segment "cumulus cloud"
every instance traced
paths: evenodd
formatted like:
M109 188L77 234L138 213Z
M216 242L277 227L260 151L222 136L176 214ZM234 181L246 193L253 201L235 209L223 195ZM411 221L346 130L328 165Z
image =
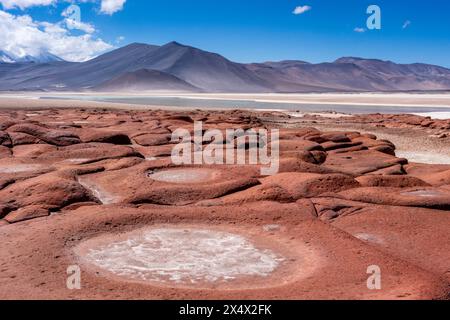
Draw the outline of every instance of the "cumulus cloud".
M93 31L93 27L84 26L80 29L85 29L85 34L73 36L65 23L53 23L36 21L28 15L14 15L4 11L0 10L0 50L4 50L20 57L27 55L37 56L43 52L49 52L62 58L69 61L85 61L94 57L113 47L101 39L95 37L89 31Z
M364 33L366 30L366 29L358 27L354 29L354 32L360 33Z
M24 9L35 6L44 6L53 5L58 0L0 0L0 2L2 5L4 9L10 9L19 8L23 10Z
M294 9L293 14L298 15L299 15L311 10L312 8L311 6L305 5L303 6L298 6Z
M79 3L92 2L100 2L100 13L111 15L123 9L126 0L0 0L0 2L5 10L14 9L18 8L22 10L35 6L47 6L56 4L58 2L70 2L74 3L79 2Z
M117 12L122 10L126 0L102 0L100 12L106 14L111 15Z
M77 20L68 18L64 20L68 29L75 29L83 31L83 32L91 34L95 32L96 31L95 27L91 24L78 21Z

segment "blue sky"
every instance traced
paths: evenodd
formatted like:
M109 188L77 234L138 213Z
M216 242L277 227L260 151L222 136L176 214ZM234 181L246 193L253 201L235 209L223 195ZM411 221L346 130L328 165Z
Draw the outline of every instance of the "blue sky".
M225 0L128 0L114 12L101 12L101 0L74 1L81 9L81 21L96 29L87 35L83 31L69 30L67 37L85 37L97 46L89 55L94 55L101 50L106 50L134 42L142 42L154 44L163 44L173 40L222 54L229 59L240 62L254 62L272 60L295 59L313 62L332 61L341 56L356 56L391 60L404 63L421 62L437 64L450 67L450 0L415 1L409 0L302 0L298 1L284 0ZM21 9L16 7L2 10L15 17L28 15L35 21L57 24L61 22L61 14L70 2L54 0L52 5L30 6ZM366 10L372 3L382 8L382 30L366 30L367 17ZM310 10L298 15L292 13L297 6L309 6ZM58 38L61 43L54 50L66 53L62 48L62 40ZM53 0L18 0L18 2L48 1ZM4 4L9 2L9 8L14 0L0 0ZM354 28L365 28L365 32L356 32Z

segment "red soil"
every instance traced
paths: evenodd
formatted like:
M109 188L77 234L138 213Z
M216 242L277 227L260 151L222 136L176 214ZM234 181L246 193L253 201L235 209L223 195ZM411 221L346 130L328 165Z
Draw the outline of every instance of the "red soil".
M271 128L263 119L269 115L240 111L194 111L186 113L167 111L118 111L68 109L36 111L31 118L25 111L0 111L0 299L448 299L450 295L450 166L414 164L395 156L395 147L392 143L354 132L322 132L313 128L280 130L280 172L272 177L261 176L260 167L253 165L173 165L169 156L174 145L170 140L171 133L178 128L192 130L194 121L203 121L204 129L251 128ZM124 240L125 233L144 227L214 230L242 236L260 250L269 250L284 259L271 274L264 276L244 276L220 282L200 282L193 285L133 280L94 266L84 259L92 243ZM81 266L81 290L67 290L67 268L72 265ZM369 290L367 268L373 265L381 267L382 290ZM402 125L426 125L408 118L398 118ZM383 118L383 122L395 123L392 118ZM426 124L430 129L444 124Z

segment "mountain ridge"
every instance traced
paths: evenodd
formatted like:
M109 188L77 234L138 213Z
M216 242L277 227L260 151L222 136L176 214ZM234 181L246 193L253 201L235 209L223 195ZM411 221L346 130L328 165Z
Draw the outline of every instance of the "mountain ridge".
M7 65L0 62L0 91L19 90L55 90L92 91L105 89L105 84L112 83L117 91L133 86L132 81L137 81L136 86L142 90L152 90L166 83L169 88L176 88L180 86L188 90L207 92L252 92L256 93L271 92L287 93L292 92L345 92L354 91L358 92L375 91L423 91L450 90L450 70L444 67L422 63L400 64L386 60L351 57L343 57L334 61L314 64L298 60L271 61L259 63L240 63L234 62L217 53L206 51L173 41L160 46L141 43L133 43L106 53L88 61L78 63L53 60L42 63L32 63L20 62ZM0 59L3 55L8 60L8 54L0 51ZM119 82L123 80L123 89Z
M65 60L47 51L43 51L36 55L35 56L31 55L18 56L5 50L0 50L0 63L42 63L57 62L61 62Z

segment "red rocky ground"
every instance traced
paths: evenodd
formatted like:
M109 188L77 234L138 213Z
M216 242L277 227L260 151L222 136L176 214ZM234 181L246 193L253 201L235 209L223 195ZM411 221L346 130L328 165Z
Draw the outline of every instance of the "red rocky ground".
M210 165L174 166L169 158L172 150L171 133L178 128L192 130L194 121L203 121L204 129L251 128L271 128L264 120L270 115L240 111L214 112L75 110L0 111L0 298L63 299L393 299L449 299L450 292L450 165L414 164L395 156L395 145L371 135L354 132L321 132L315 128L280 129L280 172L273 176L261 176L259 167ZM152 282L134 282L89 268L74 249L87 240L104 235L112 236L146 226L171 226L219 229L244 236L289 258L273 274L264 279L246 278L212 285L205 283L192 286L163 285ZM82 265L82 290L71 291L65 287L67 265ZM382 272L382 290L367 289L367 266L378 265Z

